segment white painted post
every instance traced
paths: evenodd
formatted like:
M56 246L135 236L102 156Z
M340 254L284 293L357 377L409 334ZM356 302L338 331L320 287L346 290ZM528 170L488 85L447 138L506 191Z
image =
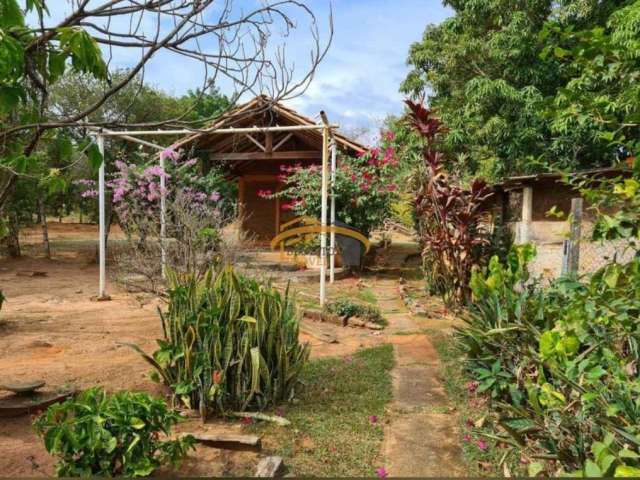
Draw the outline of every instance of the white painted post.
M533 208L533 191L532 187L524 187L522 197L522 217L520 227L520 236L519 243L522 244L529 242Z
M107 299L106 288L106 234L105 201L105 165L104 142L104 137L99 133L97 136L97 144L99 151L102 156L102 162L99 168L98 178L99 188L99 250L99 292L98 299Z
M165 166L165 157L161 151L160 156L160 166L163 172L160 178L160 191L161 189L160 202L161 209L160 216L160 237L161 259L161 275L164 280L166 277L166 252L165 248L166 228L166 189Z
M336 217L335 204L335 192L336 170L336 165L337 145L334 137L331 146L331 195L330 218L331 229L330 236L330 283L334 283L335 277L335 264L336 242L336 238L334 229Z
M327 173L328 153L328 140L329 132L327 127L323 128L322 157L322 173L321 196L321 222L320 245L320 306L323 307L325 303L326 293L326 260L327 234L326 230L327 222L328 171Z

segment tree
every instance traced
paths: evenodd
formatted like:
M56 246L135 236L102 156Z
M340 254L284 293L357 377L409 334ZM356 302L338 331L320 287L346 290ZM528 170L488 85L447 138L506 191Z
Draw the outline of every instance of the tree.
M594 126L585 122L570 129L561 129L548 118L548 101L570 82L575 73L554 55L542 55L550 48L561 47L558 36L542 34L549 22L576 29L590 28L603 25L610 13L625 2L613 0L599 2L536 0L521 2L510 0L451 0L444 2L454 9L455 15L436 26L428 25L421 42L411 45L408 62L412 69L401 86L402 91L415 97L427 95L431 107L436 111L448 129L442 145L450 166L471 176L477 174L492 178L519 173L528 173L554 168L573 169L611 164L616 152L595 133Z
M564 26L556 21L548 23L543 32L545 36L554 37L559 46L553 48L547 47L543 52L543 56L554 56L572 78L549 100L547 109L555 131L566 133L576 129L588 129L594 132L597 139L612 150L616 149L620 160L637 155L640 145L640 1L636 0L613 12L607 19L604 27L599 26L582 30Z
M95 2L76 0L67 3L69 11L61 21L52 20L46 0L0 0L0 166L2 170L0 181L0 212L14 190L17 176L26 172L39 159L34 153L41 141L51 139L54 130L93 126L118 126L126 123L120 119L95 119L96 114L113 97L143 75L145 67L160 51L197 61L204 69L201 92L208 92L224 76L236 88L234 94L267 92L278 101L300 94L311 79L328 46L321 43L315 15L307 6L295 0L263 1L254 9L244 10L232 0L228 0L221 6L214 0L102 0ZM104 83L98 94L81 111L52 116L49 108L52 88L69 69ZM309 66L296 77L284 51L284 43L297 25L310 25L313 43ZM120 76L113 75L109 68L110 58L126 52L137 55L138 60ZM169 120L151 120L133 124L137 126L188 125L190 109ZM102 162L94 147L72 145L79 151L87 151L94 167ZM49 171L48 177L57 178L56 172ZM283 42L278 44L278 34Z

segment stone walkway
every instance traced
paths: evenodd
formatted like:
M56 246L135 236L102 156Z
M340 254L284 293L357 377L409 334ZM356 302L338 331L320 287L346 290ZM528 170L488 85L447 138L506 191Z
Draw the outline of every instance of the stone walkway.
M422 327L406 308L399 295L397 278L379 278L372 287L377 297L379 307L390 323L386 329L395 351L396 364L392 372L394 396L391 406L391 420L385 427L385 438L383 448L386 470L391 477L452 477L464 475L461 458L462 454L455 413L448 413L448 400L439 376L438 358L437 353L426 335L418 333Z

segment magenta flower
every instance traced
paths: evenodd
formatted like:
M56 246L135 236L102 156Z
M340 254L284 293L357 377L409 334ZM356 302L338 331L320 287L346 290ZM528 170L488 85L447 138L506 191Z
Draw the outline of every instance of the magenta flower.
M488 449L488 445L487 444L484 440L480 439L481 440L478 440L476 444L481 451L485 451Z
M378 420L378 417L376 415L373 415L369 416L369 422L372 424L377 424Z
M463 441L467 443L469 443L471 440L471 436L469 434L465 434L463 437Z
M380 478L386 478L388 475L388 473L384 467L380 467L376 469L376 475Z

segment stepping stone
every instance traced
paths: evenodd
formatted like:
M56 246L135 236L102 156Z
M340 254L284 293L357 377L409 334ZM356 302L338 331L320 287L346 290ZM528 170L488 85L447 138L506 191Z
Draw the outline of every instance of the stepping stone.
M30 395L22 395L18 394L0 398L0 417L15 417L30 414L41 411L51 405L65 400L74 394L73 390L66 392L35 392Z
M255 435L229 434L218 434L196 433L191 433L197 442L215 448L233 450L244 450L259 451L261 448L261 438Z
M21 394L29 394L34 392L44 386L46 382L41 380L35 380L37 381L15 382L7 382L0 384L0 390L10 391L14 393Z
M284 465L282 457L278 456L270 456L262 459L259 463L257 467L255 477L271 478L279 476L283 473Z

